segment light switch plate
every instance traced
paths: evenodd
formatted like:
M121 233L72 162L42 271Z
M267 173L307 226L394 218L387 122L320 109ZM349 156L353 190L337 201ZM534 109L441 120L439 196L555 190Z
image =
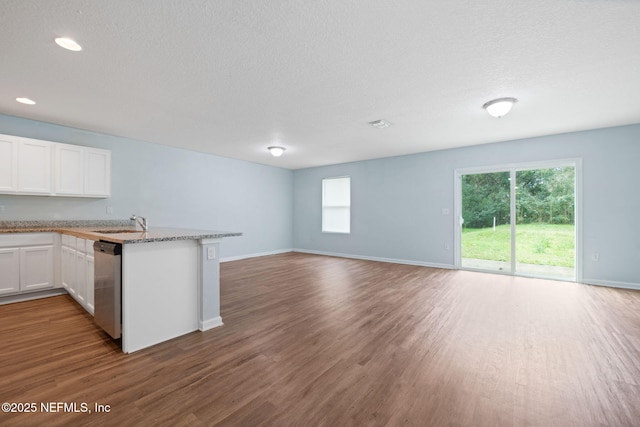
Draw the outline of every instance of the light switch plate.
M215 259L216 255L215 247L208 247L207 250L207 258L208 260L212 260Z

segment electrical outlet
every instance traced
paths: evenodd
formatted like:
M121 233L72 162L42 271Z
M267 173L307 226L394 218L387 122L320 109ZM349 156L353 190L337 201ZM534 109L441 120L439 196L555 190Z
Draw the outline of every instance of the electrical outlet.
M448 249L449 251L451 247L449 243L449 242L445 241L444 244L444 249L448 251Z
M106 209L106 213L109 214L113 214L113 207L111 206L107 206Z
M600 258L600 256L599 252L595 251L592 254L592 261L598 262Z
M216 252L215 247L208 247L207 250L207 258L208 260L212 260L215 259L216 255Z

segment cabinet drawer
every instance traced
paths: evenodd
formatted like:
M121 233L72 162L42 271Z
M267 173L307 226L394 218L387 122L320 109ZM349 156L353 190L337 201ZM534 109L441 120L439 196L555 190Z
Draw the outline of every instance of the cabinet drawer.
M14 247L42 245L54 245L55 233L10 233L8 234L0 234L0 247Z
M68 235L62 234L61 237L61 244L64 246L70 247L71 248L76 249L76 237Z
M93 256L94 252L93 247L94 241L86 239L80 238L76 238L76 242L75 246L67 245L74 249L78 252L83 254L87 254Z

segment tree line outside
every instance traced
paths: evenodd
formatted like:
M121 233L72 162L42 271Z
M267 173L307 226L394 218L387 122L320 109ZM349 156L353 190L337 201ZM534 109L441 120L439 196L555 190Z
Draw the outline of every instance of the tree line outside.
M574 192L575 167L559 167L555 168L516 171L516 224L574 224L575 201ZM497 225L510 223L510 172L499 172L468 175L462 176L462 214L465 228L485 228L494 226L494 217Z

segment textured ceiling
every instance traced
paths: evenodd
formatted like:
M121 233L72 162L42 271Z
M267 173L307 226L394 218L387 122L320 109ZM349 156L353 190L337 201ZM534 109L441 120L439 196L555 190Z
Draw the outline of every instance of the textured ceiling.
M640 122L640 0L365 0L357 1L117 0L101 1L1 0L0 5L0 113L54 123L292 169ZM480 108L487 100L507 95L520 99L510 115L500 119L491 118ZM72 37L84 48L77 54L59 48L52 40L60 36ZM272 158L265 148L270 145L283 145L288 149L282 158ZM379 130L366 123L383 118L394 124ZM16 103L15 97L29 97L38 103L32 107Z

